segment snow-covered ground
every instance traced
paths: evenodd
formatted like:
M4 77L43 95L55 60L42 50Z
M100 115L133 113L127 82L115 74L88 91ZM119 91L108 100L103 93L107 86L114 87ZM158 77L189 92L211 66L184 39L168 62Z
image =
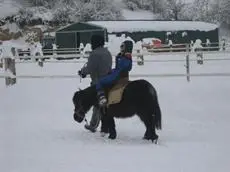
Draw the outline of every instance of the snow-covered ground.
M230 168L230 137L228 133L230 129L230 105L230 81L228 77L192 77L189 84L185 78L145 78L153 84L158 91L163 120L163 130L159 132L160 137L159 146L141 139L144 133L144 126L137 117L126 119L116 119L118 136L117 140L112 141L100 136L99 132L94 134L85 130L83 124L74 123L73 116L72 96L79 87L88 87L90 79L81 80L77 77L69 79L19 79L16 85L6 88L4 84L4 79L0 79L0 172L74 172L79 171L90 172L94 171L107 172L154 172L228 172ZM83 64L53 63L45 63L44 68L40 68L36 63L20 64L17 65L17 74L37 75L41 74L52 75L74 75ZM154 63L146 62L144 66L138 66L134 63L132 74L179 73L185 73L184 62L170 62ZM230 61L210 61L198 66L194 61L191 65L191 73L207 72L230 72ZM146 57L148 58L185 58L181 56L172 56L165 56ZM223 55L214 54L209 57L228 57L229 54ZM86 115L89 120L91 111Z
M84 123L78 124L73 119L73 113L72 96L79 87L84 88L88 86L90 82L89 77L81 81L77 78L53 79L18 79L16 85L6 88L4 79L0 78L0 172L90 172L94 171L107 172L154 172L228 172L230 168L230 137L228 133L230 129L230 105L230 84L229 77L191 77L191 83L187 82L185 77L166 78L166 77L145 78L157 88L163 119L163 131L158 131L160 138L158 146L142 139L144 132L144 126L137 117L126 119L116 119L118 136L117 140L112 141L100 136L99 132L92 134L84 129ZM34 63L16 63L17 75L75 75L77 71L84 63L45 63L43 69ZM185 74L185 61L181 62L145 62L144 66L139 66L134 63L131 79L139 79L133 75L144 74L151 74L178 73ZM230 61L205 61L203 65L197 65L195 61L191 63L191 73L230 73ZM150 19L155 16L147 12L133 12L123 9L124 16L128 19ZM9 12L15 12L13 0L0 0L0 17ZM172 55L162 56L153 55L144 58L149 59L185 59L185 55ZM25 45L23 40L4 42L4 44L23 48ZM205 55L205 58L229 58L229 54L222 54ZM110 40L115 52L119 49L120 40ZM91 111L87 115L87 119L90 119ZM5 73L0 68L0 75Z
M16 0L0 0L0 18L6 17L13 14L16 14L19 10L21 6Z
M149 11L142 10L132 11L127 9L123 9L122 12L122 13L125 18L125 19L130 20L138 20L140 19L149 20L147 19L151 20L156 19L156 16L152 13Z

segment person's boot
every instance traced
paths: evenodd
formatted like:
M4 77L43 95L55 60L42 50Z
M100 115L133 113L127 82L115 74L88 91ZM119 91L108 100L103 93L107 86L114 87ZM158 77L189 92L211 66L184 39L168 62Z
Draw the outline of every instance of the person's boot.
M103 91L99 91L97 95L98 99L98 103L100 107L102 107L106 106L107 102L107 100Z
M84 128L85 126L85 130L86 129L94 133L95 131L96 133L96 129L92 126L89 124L85 124Z
M100 110L101 109L99 109L94 106L93 109L93 113L91 118L90 123L85 124L85 129L86 129L94 133L95 131L96 133L97 128L99 125L101 117Z

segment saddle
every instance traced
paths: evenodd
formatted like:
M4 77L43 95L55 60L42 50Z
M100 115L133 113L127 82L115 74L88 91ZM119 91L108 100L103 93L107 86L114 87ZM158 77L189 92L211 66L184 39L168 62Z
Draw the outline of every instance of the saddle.
M120 102L122 98L123 93L125 88L128 84L129 82L129 78L127 77L125 78L123 78L119 80L118 81L108 92L108 99L107 97L108 101L107 106L114 104L116 104Z

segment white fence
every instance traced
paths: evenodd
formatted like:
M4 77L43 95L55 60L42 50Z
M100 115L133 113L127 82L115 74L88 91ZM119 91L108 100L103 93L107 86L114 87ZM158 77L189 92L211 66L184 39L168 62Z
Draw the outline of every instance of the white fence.
M166 63L167 62L184 62L185 69L185 73L179 73L173 74L169 73L163 74L141 74L131 75L131 77L186 77L189 82L191 77L229 77L230 73L222 73L224 72L216 73L202 73L194 74L190 73L190 62L201 60L204 61L230 61L230 49L227 48L225 51L209 51L199 51L199 53L202 53L202 60L200 57L196 57L197 52L192 52L187 46L187 49L183 49L183 51L177 52L171 52L172 48L164 49L169 52L162 52L144 51L140 54L141 53L133 53L134 60L132 62L137 63L140 61L134 57L143 56L154 56L175 55L182 54L184 58L182 59L144 59L144 63L155 62L155 63L160 62ZM72 54L58 54L39 56L15 56L15 63L40 63L41 67L47 63L86 63L86 58L82 53L78 51L73 51L78 53ZM13 75L6 72L1 75L0 73L0 78L42 78L76 78L76 75ZM209 58L207 57L212 54L229 54L229 56L222 58ZM193 58L190 58L192 54ZM35 62L37 58L38 62ZM56 60L61 59L63 60Z

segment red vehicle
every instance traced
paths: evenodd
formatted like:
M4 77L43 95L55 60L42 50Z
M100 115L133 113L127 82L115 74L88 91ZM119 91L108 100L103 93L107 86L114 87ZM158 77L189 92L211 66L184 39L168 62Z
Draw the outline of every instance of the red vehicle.
M162 45L162 41L160 39L156 38L143 38L142 41L142 48L151 49L156 48L160 48Z
M146 48L149 52L172 52L170 51L175 52L186 51L186 44L172 44L174 43L168 44L162 44L162 41L160 39L156 38L145 38L143 39L142 40L142 48Z

